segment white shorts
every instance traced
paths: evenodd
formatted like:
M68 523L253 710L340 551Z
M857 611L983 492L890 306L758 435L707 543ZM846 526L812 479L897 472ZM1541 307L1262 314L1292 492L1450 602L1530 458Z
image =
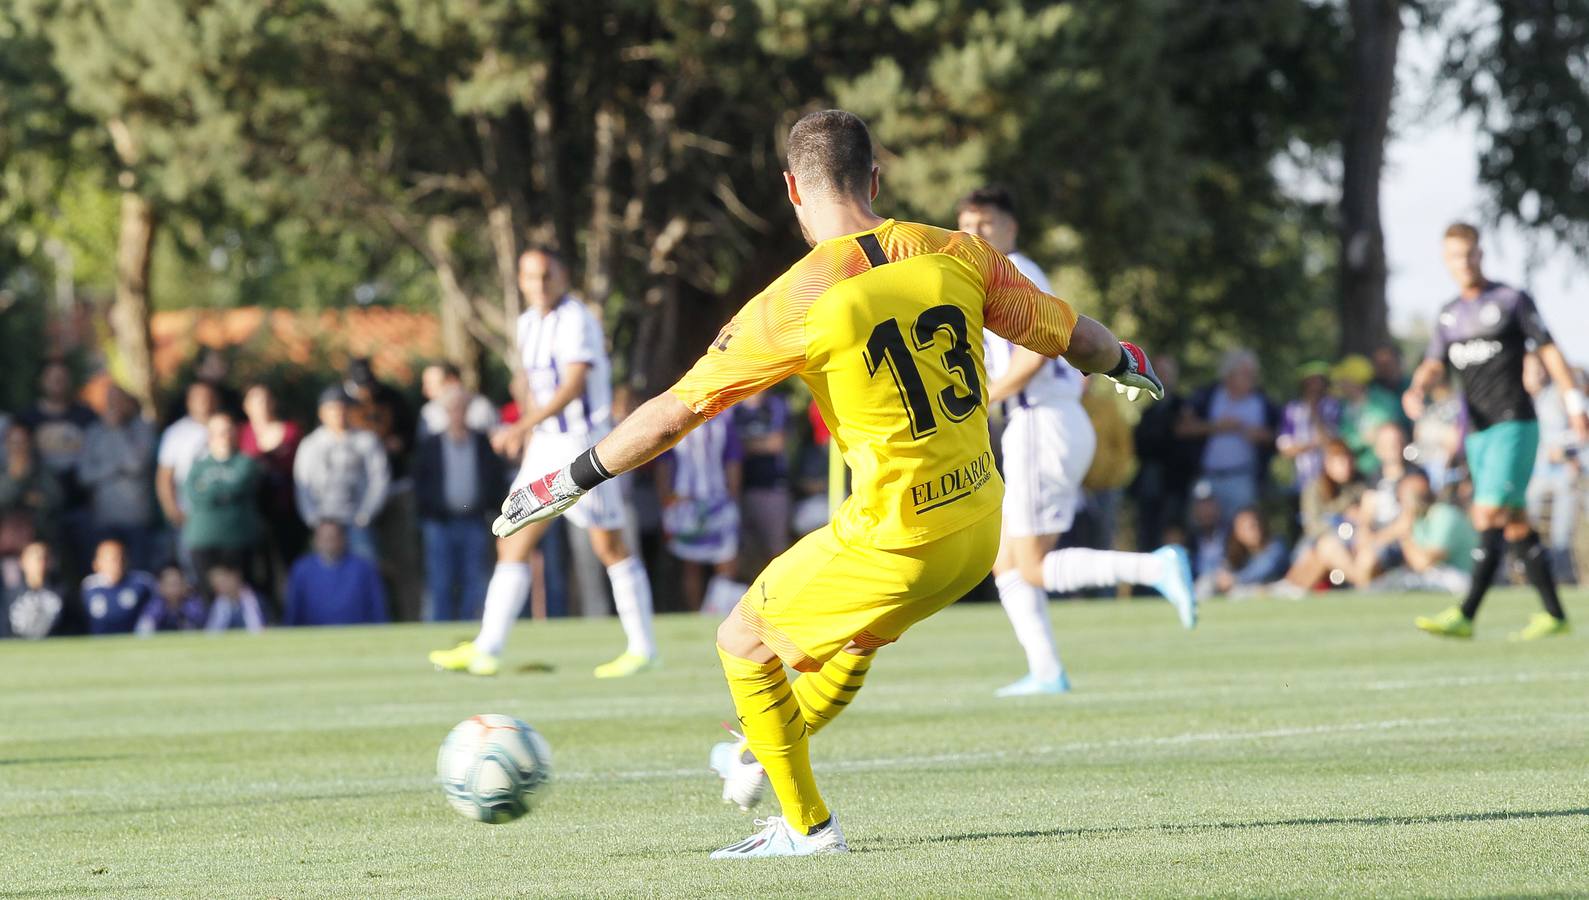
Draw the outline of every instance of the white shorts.
M729 562L737 557L739 547L740 515L738 507L732 498L724 497L715 502L681 498L663 511L662 519L669 536L668 549L675 556L685 561L714 565Z
M605 436L604 432L538 433L534 433L525 451L519 472L512 485L512 490L516 490L529 482L565 465ZM627 519L622 489L615 480L607 480L587 493L563 514L573 526L584 529L595 528L607 530L622 529Z
M1002 438L1003 474L1006 487L1002 511L1003 533L1013 538L1065 534L1071 527L1083 496L1082 482L1090 466L1096 448L1096 435L1088 418L1078 403L1058 407L1036 406L1011 410Z

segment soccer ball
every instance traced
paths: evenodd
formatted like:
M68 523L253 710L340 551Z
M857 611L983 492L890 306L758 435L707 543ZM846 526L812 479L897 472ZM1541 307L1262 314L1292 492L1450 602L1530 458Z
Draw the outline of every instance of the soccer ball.
M454 727L441 746L437 762L438 779L451 806L462 816L491 824L501 824L518 819L530 811L549 783L551 772L551 756L549 746L542 736L526 723L511 716L489 714L471 717Z

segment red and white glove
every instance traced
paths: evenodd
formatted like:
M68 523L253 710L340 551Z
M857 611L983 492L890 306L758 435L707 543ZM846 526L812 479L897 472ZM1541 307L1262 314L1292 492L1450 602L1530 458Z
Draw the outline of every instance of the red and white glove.
M1156 375L1146 354L1137 346L1128 342L1121 342L1122 357L1120 363L1113 369L1102 374L1116 382L1117 392L1125 394L1128 400L1133 401L1143 392L1148 393L1151 398L1157 400L1162 399L1164 394L1164 386Z
M501 515L493 522L492 533L499 537L508 537L530 524L553 518L570 508L586 492L614 476L601 463L593 447L576 457L570 464L547 474L512 492L501 507Z
M498 537L508 537L530 524L555 517L570 508L586 491L573 482L568 465L535 480L512 492L501 506L501 515L493 522L492 533Z

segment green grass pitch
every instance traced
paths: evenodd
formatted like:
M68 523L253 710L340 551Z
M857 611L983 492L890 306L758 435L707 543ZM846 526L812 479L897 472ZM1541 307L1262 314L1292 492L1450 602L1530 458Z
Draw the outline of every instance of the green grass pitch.
M522 624L515 633L503 677L484 681L429 671L423 652L467 635L466 625L43 642L0 648L0 897L263 897L748 896L1589 895L1589 644L1581 635L1525 646L1504 641L1535 607L1524 591L1493 596L1474 643L1442 642L1413 631L1411 616L1439 608L1446 598L1371 596L1212 604L1196 633L1181 632L1168 605L1149 601L1056 604L1052 616L1077 692L1067 697L995 702L991 691L1022 673L1021 656L997 607L951 607L882 653L857 704L813 743L819 778L856 852L822 859L710 862L705 854L748 833L751 818L722 805L704 758L730 712L706 620L674 615L658 622L665 668L629 682L596 682L589 672L621 643L615 621ZM477 824L452 814L432 780L436 747L455 722L482 711L515 714L543 730L555 751L554 787L531 817L502 827ZM1568 605L1589 614L1582 592L1569 592Z

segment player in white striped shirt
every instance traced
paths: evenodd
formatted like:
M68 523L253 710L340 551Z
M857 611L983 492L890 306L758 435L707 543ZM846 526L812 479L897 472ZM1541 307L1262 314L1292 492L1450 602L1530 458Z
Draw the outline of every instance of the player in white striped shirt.
M1175 605L1186 628L1195 625L1196 604L1186 552L1171 545L1146 554L1078 548L1054 549L1059 537L1070 529L1083 498L1082 483L1094 455L1097 437L1081 403L1085 377L1062 359L1050 359L984 331L984 353L990 408L1002 408L1006 422L1001 444L1005 489L1001 543L993 571L1000 599L1028 660L1029 674L996 692L1001 697L1064 693L1071 688L1052 633L1047 610L1048 593L1129 584L1152 586ZM1017 225L1012 197L1002 188L990 187L971 192L958 206L958 228L987 240L1045 293L1053 294L1050 282L1034 261L1016 250Z
M517 323L517 341L527 385L526 404L520 419L493 439L511 452L516 445L525 446L514 490L579 453L611 431L611 370L601 326L591 310L568 293L567 270L559 257L545 249L531 249L520 256L518 278L527 307ZM627 545L622 532L626 514L620 484L608 480L565 516L571 524L587 530L594 552L607 569L616 608L627 639L626 650L615 659L594 669L597 678L624 677L651 667L656 659L652 593L644 564ZM495 675L508 633L521 612L531 587L530 558L539 539L551 524L551 520L530 526L498 542L498 561L487 589L481 629L475 639L448 650L433 651L429 658L437 668L480 675Z

